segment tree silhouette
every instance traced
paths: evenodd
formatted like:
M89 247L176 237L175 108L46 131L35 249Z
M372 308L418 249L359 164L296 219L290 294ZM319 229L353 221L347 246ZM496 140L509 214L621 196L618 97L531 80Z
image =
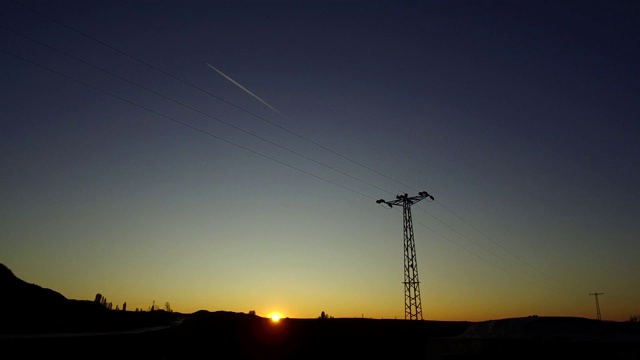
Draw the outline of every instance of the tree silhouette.
M333 319L333 316L330 316L323 311L322 311L320 316L319 319Z
M125 301L123 304L122 311L126 311L127 304Z
M95 297L94 302L99 304L109 309L111 309L112 305L109 301L108 303L107 300L102 294L98 293L97 293Z

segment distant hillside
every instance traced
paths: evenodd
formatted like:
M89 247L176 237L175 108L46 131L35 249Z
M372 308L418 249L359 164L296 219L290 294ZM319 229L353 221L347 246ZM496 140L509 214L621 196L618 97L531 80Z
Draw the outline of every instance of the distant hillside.
M23 310L29 310L36 311L42 308L42 304L47 304L47 307L55 307L62 306L67 300L64 296L57 292L37 285L28 283L16 277L10 269L3 264L0 264L0 291L3 295L0 299L0 305L2 309Z
M126 329L149 326L156 326L166 323L176 317L163 311L156 311L152 313L139 313L109 310L94 301L68 299L56 291L26 282L14 275L12 271L4 264L0 264L0 308L3 312L3 318L0 322L0 334L72 332L100 331Z

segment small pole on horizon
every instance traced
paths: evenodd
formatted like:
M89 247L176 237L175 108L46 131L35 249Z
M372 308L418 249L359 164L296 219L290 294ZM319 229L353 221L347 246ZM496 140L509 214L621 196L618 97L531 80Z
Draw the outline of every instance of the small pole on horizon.
M605 293L599 293L595 292L595 293L588 294L595 297L595 301L597 314L597 319L600 320L601 320L601 314L598 297L599 295L603 295Z

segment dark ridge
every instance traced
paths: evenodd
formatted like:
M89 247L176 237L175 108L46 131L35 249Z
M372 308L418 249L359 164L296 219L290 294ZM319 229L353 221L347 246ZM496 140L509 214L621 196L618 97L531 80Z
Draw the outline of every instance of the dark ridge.
M2 321L0 321L0 335L70 333L109 331L124 330L169 324L182 314L161 311L143 312L119 311L109 310L94 301L69 299L53 290L29 283L15 276L11 270L4 264L0 264L0 297L0 308L4 310Z
M109 310L94 301L70 300L55 291L21 281L5 266L0 263L0 299L5 311L0 327L0 357L34 359L46 358L83 359L160 359L191 360L216 358L253 360L274 360L316 358L359 359L395 358L436 359L538 359L553 356L564 358L640 359L639 323L605 322L581 318L561 317L530 317L494 320L484 322L383 320L358 318L301 319L287 318L274 322L267 318L238 312L200 310L191 314L171 313L164 311L138 312Z
M11 309L20 311L25 310L35 311L44 310L42 305L46 304L55 308L64 304L67 299L62 295L56 291L33 284L28 283L16 277L10 269L3 264L0 264L0 292L5 296L0 297L0 306L5 309Z

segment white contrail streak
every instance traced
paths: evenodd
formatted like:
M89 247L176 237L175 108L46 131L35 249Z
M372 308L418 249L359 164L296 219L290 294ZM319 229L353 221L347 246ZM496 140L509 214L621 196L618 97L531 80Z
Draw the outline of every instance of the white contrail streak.
M211 65L207 63L207 65L231 82L252 96L268 107L274 111L279 114L281 114L280 112L266 102L237 82L216 68Z

